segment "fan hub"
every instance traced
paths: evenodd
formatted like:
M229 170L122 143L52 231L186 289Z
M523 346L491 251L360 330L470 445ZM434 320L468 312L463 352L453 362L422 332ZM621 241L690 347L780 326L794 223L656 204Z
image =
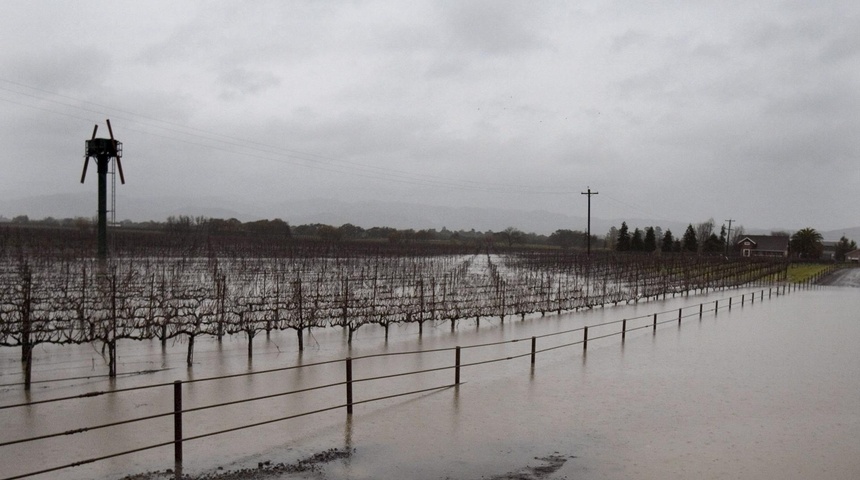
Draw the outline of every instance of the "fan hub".
M98 158L102 156L111 157L122 157L122 143L111 139L99 138L95 138L90 140L86 141L86 156Z

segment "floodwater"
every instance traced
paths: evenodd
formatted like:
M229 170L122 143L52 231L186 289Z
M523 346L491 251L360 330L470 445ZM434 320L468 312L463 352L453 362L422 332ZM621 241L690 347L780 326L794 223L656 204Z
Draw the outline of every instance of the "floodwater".
M159 371L115 379L94 378L35 384L30 395L22 392L19 349L1 349L0 405L109 389L253 371L377 353L435 349L522 338L627 318L642 317L623 343L618 335L589 341L585 354L580 344L539 354L534 368L526 357L462 368L459 387L357 405L351 418L342 409L188 442L184 451L185 473L196 474L251 467L265 461L289 463L330 448L349 448L351 455L321 465L322 470L304 477L331 479L419 479L546 478L550 479L783 478L860 479L860 288L817 287L784 295L749 300L749 288L557 315L518 317L460 321L452 333L449 322L426 327L420 337L415 325L394 326L386 343L382 329L369 326L359 328L350 349L340 328L316 329L306 340L306 352L299 354L293 331L257 336L250 361L245 337L226 338L222 344L198 340L192 369L185 368L185 343L132 342L119 344L119 372ZM173 410L172 386L155 389L0 411L1 442ZM0 449L0 478L173 439L172 417ZM339 363L183 386L184 408L343 381L345 364ZM184 435L189 436L345 403L342 386L184 415ZM38 347L33 380L104 375L106 368L97 347ZM108 478L173 467L173 452L170 446L48 474L40 478ZM453 364L453 351L354 360L354 379ZM355 401L453 383L453 370L355 384ZM461 351L463 363L528 353L530 344L526 341ZM667 321L652 332L649 315L689 306L681 323ZM538 349L581 339L582 331L571 335L538 339ZM734 297L732 309L711 310L714 300ZM552 469L536 469L550 456L560 459ZM704 316L691 315L704 302ZM610 332L592 328L591 337Z

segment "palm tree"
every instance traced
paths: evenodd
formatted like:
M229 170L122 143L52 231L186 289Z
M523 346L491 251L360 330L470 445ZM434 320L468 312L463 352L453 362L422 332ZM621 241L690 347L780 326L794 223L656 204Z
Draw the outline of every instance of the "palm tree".
M791 236L790 243L791 251L796 254L799 258L804 258L817 259L821 254L823 247L821 242L823 238L821 234L812 228L804 228L796 232Z

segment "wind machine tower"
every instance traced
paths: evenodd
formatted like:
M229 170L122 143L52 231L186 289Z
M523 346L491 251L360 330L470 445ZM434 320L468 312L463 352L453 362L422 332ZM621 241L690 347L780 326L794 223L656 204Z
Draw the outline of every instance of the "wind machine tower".
M116 160L116 169L120 176L121 184L125 183L121 164L122 150L122 143L114 138L110 122L106 120L110 138L96 138L98 123L94 126L92 138L86 142L85 155L81 183L85 180L88 164L91 157L95 160L97 166L98 182L98 254L100 258L107 258L107 176L109 172L112 160ZM115 211L115 203L111 211Z

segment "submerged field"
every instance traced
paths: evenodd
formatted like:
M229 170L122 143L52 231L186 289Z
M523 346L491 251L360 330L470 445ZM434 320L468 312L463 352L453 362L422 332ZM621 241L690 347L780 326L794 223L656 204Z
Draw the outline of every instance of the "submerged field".
M524 321L462 321L452 333L447 323L427 328L419 335L416 324L392 325L387 342L382 328L371 324L348 345L341 329L318 329L302 353L292 348L292 337L279 331L259 340L253 360L247 357L244 341L233 339L201 341L192 369L185 366L184 344L171 342L163 349L158 340L126 341L120 345L119 370L149 372L132 376L79 378L93 373L100 354L87 346L39 346L38 377L79 377L36 385L28 395L17 385L0 389L3 404L111 389L232 374L378 354L422 350L426 355L368 358L354 364L356 378L452 364L449 347L507 341L626 318L645 317L648 328L631 332L623 343L618 336L591 340L586 354L580 345L539 354L533 367L527 357L465 368L460 387L355 406L351 417L343 409L187 443L185 455L186 474L216 474L281 463L291 464L332 449L347 453L318 464L318 471L261 478L391 479L570 478L856 478L860 453L853 439L860 433L860 404L854 394L860 386L854 345L860 340L860 327L854 315L860 305L859 290L818 287L760 299L761 289L740 289L730 294L748 298L726 309L725 291L555 315L528 315ZM170 392L156 389L42 406L0 415L4 433L14 438L171 410ZM170 419L147 426L88 433L73 441L66 437L39 444L0 448L3 465L37 466L173 438ZM342 363L187 385L185 403L189 407L343 380ZM343 403L343 387L187 415L186 435L251 423L275 416ZM41 478L110 478L173 467L170 447L71 469ZM399 380L401 389L415 389L450 380L450 371ZM647 320L652 313L683 308L695 314L651 329ZM527 341L495 345L492 356L510 357L528 351ZM379 387L363 384L356 389L356 402L389 388L388 381ZM15 379L19 357L3 355L4 379ZM696 305L716 301L725 306L698 317ZM464 363L483 358L478 351L464 350ZM555 472L543 477L521 476L548 470Z
M295 332L296 348L302 351L309 330L335 326L346 330L348 343L361 327L375 324L387 331L392 324L417 323L420 332L424 326L449 321L451 328L464 319L523 317L533 313L558 313L697 291L731 288L766 278L779 278L787 265L782 262L690 256L592 255L538 252L455 254L351 254L347 252L276 257L235 256L179 257L174 256L113 258L106 260L34 253L0 257L0 346L21 348L26 373L31 371L33 346L40 344L76 345L94 343L103 347L110 376L116 374L117 343L122 340L179 339L187 344L186 364L193 365L196 341L204 337L222 338L239 335L247 339L248 355L253 355L253 340L259 333L289 330Z
M123 474L163 469L171 463L173 381L180 381L185 395L185 438L201 437L186 443L185 471L197 474L256 466L262 476L270 465L291 465L330 450L314 471L332 478L395 478L398 471L412 472L410 478L517 478L580 469L589 438L566 442L558 428L577 430L579 424L557 416L587 398L579 386L567 385L576 371L576 384L593 382L584 350L588 338L588 359L622 345L621 355L674 331L664 324L678 324L677 335L797 296L784 282L787 263L734 258L673 255L651 256L520 251L479 252L366 250L359 252L328 247L262 256L243 251L212 255L133 255L101 261L87 256L7 249L0 261L0 356L2 363L0 419L8 437L0 439L0 463L16 466L8 475L164 441L165 446L58 472L61 478L115 478ZM354 358L356 409L354 415L343 415L344 358ZM89 432L80 428L154 415L145 427L135 424ZM461 384L451 388L455 347L463 346ZM18 444L14 440L69 430L80 441L62 437ZM327 413L269 423L271 419L325 408ZM210 437L207 432L243 427L259 421L268 425ZM241 402L260 396L261 401L207 410L214 402ZM82 398L42 405L37 402L65 396ZM389 468L378 462L380 458L401 458ZM536 365L528 367L529 337L533 362L538 348ZM409 397L396 396L409 391L425 392Z

